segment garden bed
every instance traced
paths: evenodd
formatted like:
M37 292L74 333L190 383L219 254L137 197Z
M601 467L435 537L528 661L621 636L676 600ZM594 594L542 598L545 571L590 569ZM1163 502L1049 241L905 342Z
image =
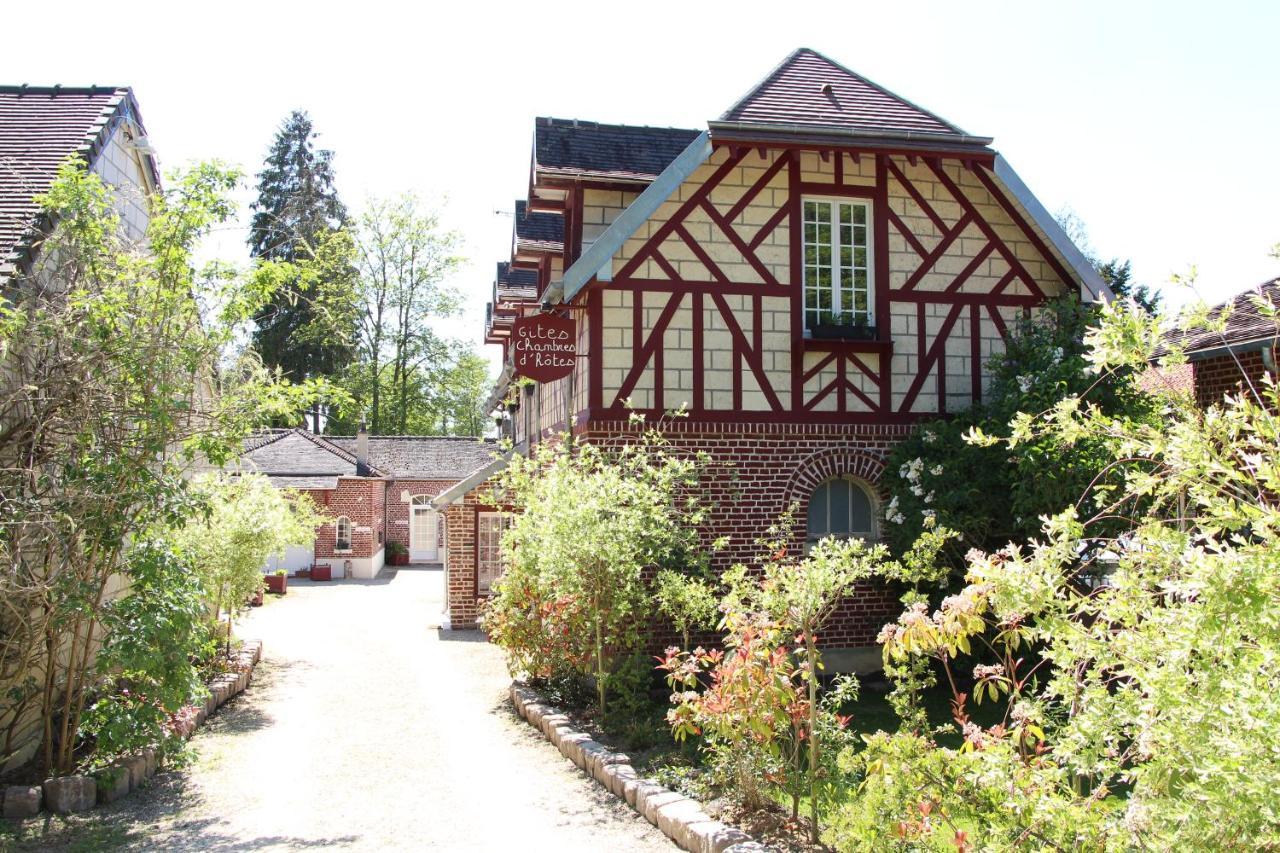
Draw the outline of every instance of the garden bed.
M513 683L510 692L512 703L519 715L541 731L565 756L656 826L676 844L692 853L741 853L776 849L761 844L744 831L712 818L699 802L669 789L652 780L640 777L625 754L611 751L598 741L572 726L568 715L545 703L540 695L530 688Z
M6 785L1 792L0 815L7 819L21 819L35 817L42 811L64 814L87 811L95 806L115 802L147 784L160 767L164 757L154 748L146 748L97 771L45 780L41 785ZM222 705L248 687L253 670L262 657L262 642L254 640L245 642L228 660L229 668L210 677L206 684L208 694L203 704L186 706L171 717L171 725L173 733L184 739L190 738L197 728Z

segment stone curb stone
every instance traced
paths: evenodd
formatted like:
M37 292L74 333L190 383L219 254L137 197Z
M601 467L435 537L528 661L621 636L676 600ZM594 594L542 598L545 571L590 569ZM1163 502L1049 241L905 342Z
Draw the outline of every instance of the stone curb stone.
M144 749L140 752L144 760L144 775L147 780L151 779L155 774L158 768L158 760L156 751L149 747Z
M644 817L656 826L658 825L658 813L659 809L671 803L687 800L683 795L664 789L663 791L646 797L644 801Z
M20 819L37 816L41 808L43 791L40 786L31 786L9 785L4 788L3 808L0 814L7 819Z
M747 833L708 816L699 802L672 791L651 780L639 778L627 754L612 752L585 733L572 729L568 716L555 707L544 704L537 692L513 682L508 693L516 713L541 732L548 741L585 773L646 818L676 844L691 853L774 853L772 848L757 842Z
M97 795L99 803L109 803L128 795L132 789L129 770L121 765L117 764L98 772L96 778L98 789Z
M124 759L123 765L128 771L131 789L138 789L146 780L146 762L142 755L135 755Z
M686 798L682 798L660 805L656 813L656 824L661 831L687 850L694 849L688 844L687 827L692 823L707 822L708 817L697 802Z
M46 780L43 784L45 804L51 811L61 814L75 813L89 810L95 805L97 797L96 781L92 777L84 776L68 776Z
M698 839L702 853L723 853L732 847L757 843L746 832L727 825L719 821L710 821L703 823L694 824L689 827L691 835ZM762 849L765 845L759 845Z
M643 780L637 778L634 778L623 781L623 797L629 806L634 809L636 804L636 793L640 785L643 784Z

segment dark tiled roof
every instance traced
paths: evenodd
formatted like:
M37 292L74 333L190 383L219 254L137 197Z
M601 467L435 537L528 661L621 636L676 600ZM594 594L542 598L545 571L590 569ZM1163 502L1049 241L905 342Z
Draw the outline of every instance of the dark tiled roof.
M36 87L0 86L0 263L17 250L35 224L38 213L34 198L48 190L61 163L76 153L91 162L105 138L104 130L125 104L125 109L140 123L130 89L110 87Z
M522 200L515 200L515 231L517 240L543 246L562 250L564 238L564 217L556 213L536 212L528 211L526 202Z
M470 437L427 436L370 436L369 441L369 463L386 476L400 479L460 480L493 460L497 454L495 442ZM328 442L347 451L354 451L356 439L352 437L325 437Z
M246 439L242 461L246 467L274 478L286 477L353 476L357 473L354 456L323 438L300 429L271 430Z
M601 124L594 122L540 117L535 120L534 170L561 175L651 181L669 165L699 134L696 130Z
M790 55L760 83L721 116L718 123L740 123L779 126L785 128L821 128L898 136L909 133L952 136L965 136L960 128L894 94L811 49L801 48Z
M369 436L369 462L374 476L409 479L460 480L496 458L496 446L493 441L466 437L436 436ZM247 467L267 475L277 484L289 481L356 475L355 455L356 438L352 436L318 436L302 429L279 429L255 434L244 442L245 451L242 457ZM298 485L295 488L332 488L332 486Z
M1269 303L1280 311L1280 278L1276 278L1250 289L1215 307L1210 311L1210 321L1218 319L1226 312L1225 329L1220 331L1203 328L1175 329L1166 336L1169 341L1178 343L1186 353L1217 348L1228 344L1236 345L1280 337L1280 326L1277 319L1266 317L1259 308L1259 300Z
M537 274L532 270L522 269L514 267L509 262L498 262L495 279L495 294L498 301L534 300L537 296Z

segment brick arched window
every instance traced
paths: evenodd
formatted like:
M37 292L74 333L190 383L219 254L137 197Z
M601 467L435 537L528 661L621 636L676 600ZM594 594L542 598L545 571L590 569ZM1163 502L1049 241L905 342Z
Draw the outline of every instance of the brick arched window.
M832 537L843 539L861 538L869 542L878 541L876 498L874 492L866 483L852 476L842 475L827 480L815 488L808 501L807 514L807 544L811 546L823 538Z
M352 526L349 518L345 516L340 516L337 520L335 526L335 551L349 551L352 547Z

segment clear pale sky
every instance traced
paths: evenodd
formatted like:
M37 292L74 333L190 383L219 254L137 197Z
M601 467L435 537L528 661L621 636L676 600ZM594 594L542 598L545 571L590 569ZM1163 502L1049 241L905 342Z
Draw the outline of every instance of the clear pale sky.
M0 83L134 86L152 142L166 168L214 157L257 171L281 120L295 107L310 112L324 147L333 148L340 192L350 208L370 197L414 190L429 198L447 197L444 220L465 235L471 261L455 282L469 294L466 317L447 326L478 341L495 263L509 251L511 201L526 191L533 117L540 115L651 125L704 127L798 45L814 48L971 132L989 136L1051 212L1069 205L1085 223L1097 254L1132 259L1136 279L1159 286L1196 263L1202 297L1215 302L1280 273L1268 250L1280 240L1280 69L1275 48L1280 2L875 3L537 2L517 3L258 3L32 3L6 9ZM221 233L215 252L244 259L242 229ZM1187 296L1166 291L1174 304Z

